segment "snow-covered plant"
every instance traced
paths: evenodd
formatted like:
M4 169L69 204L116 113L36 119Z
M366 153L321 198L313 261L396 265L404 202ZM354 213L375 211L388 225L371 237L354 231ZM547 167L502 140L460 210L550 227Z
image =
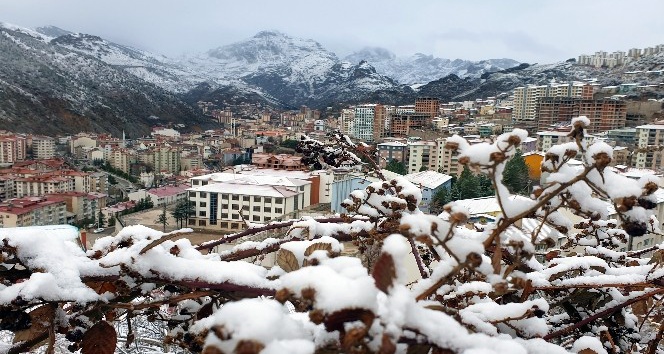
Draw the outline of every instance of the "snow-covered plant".
M155 346L154 338L163 338L165 347L205 353L541 353L663 353L664 243L637 252L623 251L635 236L660 232L651 211L657 204L653 193L659 188L652 178L630 180L608 169L613 149L600 141L588 146L583 136L586 119L573 120L572 142L550 148L541 167L547 181L527 199L514 199L502 182L505 165L527 134L518 129L500 136L492 143L470 144L459 136L448 139L447 148L457 151L460 162L491 179L502 214L494 224L470 225L468 211L452 201L438 217L420 212L421 190L403 178L385 179L375 163L375 151L336 132L327 143L305 138L298 148L312 167L362 165L383 180L351 193L343 203L348 213L320 219L308 218L251 226L247 230L195 246L186 239L174 240L188 230L167 234L140 226L125 227L118 235L99 239L86 253L72 240L46 234L12 235L0 239L0 329L14 333L13 342L0 345L0 352L17 353L42 346L52 353L66 340L70 350L84 353L111 353L120 345L125 352L142 345ZM252 242L242 239L280 230L280 236ZM274 266L266 268L260 262L267 253L276 253ZM214 253L215 245L236 242L230 250ZM553 234L566 239L561 248L552 248L560 241ZM580 155L581 164L569 164ZM570 213L581 219L572 223Z

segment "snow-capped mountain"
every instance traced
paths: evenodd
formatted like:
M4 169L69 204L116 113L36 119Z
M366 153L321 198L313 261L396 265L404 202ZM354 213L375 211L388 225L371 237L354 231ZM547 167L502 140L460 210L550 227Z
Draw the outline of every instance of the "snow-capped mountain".
M511 59L492 59L477 61L473 61L457 59L452 60L419 53L406 57L398 57L393 53L386 49L378 47L368 47L346 56L345 60L356 62L365 60L375 67L379 73L390 77L403 84L409 84L426 83L451 74L461 77L477 78L486 73L499 71L516 66L520 63Z
M148 132L151 125L158 122L176 122L190 125L205 124L207 120L172 93L150 83L118 67L110 65L94 56L82 53L80 48L74 50L75 44L62 45L60 38L66 39L70 34L55 38L35 31L7 24L0 24L0 129L50 134L84 131L100 131L119 133L123 130L136 134ZM153 117L160 117L156 122Z
M303 104L317 105L328 101L339 93L338 100L353 99L361 100L369 92L399 89L400 85L388 77L379 74L366 63L356 64L341 61L334 53L327 50L314 40L295 38L276 31L263 31L246 40L213 49L205 53L190 57L179 63L184 66L195 68L205 76L217 80L239 79L292 107L296 107Z

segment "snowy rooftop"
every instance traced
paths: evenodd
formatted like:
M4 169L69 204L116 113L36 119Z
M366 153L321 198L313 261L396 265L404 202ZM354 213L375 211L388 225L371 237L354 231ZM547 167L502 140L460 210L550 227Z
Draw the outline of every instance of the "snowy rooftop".
M406 175L405 178L416 185L434 189L452 179L452 176L433 171L423 171Z
M469 210L469 215L484 214L496 213L502 211L496 197L494 195L490 197L477 198L461 200L455 201L456 205L463 206ZM505 203L517 203L525 201L531 201L531 199L529 198L517 195L511 195Z
M655 130L660 129L664 129L664 124L661 125L657 124L650 124L646 125L643 125L635 127L638 129L651 129Z
M197 180L210 181L212 184L225 182L250 185L262 185L283 186L292 187L310 184L311 182L297 178L271 175L245 174L238 174L222 172L220 173L215 173L191 178L191 180Z
M236 180L228 182L208 184L208 185L191 188L188 191L193 191L213 193L219 193L238 194L252 196L277 197L290 197L298 194L298 192L292 189L283 186L265 185L256 185L240 183Z

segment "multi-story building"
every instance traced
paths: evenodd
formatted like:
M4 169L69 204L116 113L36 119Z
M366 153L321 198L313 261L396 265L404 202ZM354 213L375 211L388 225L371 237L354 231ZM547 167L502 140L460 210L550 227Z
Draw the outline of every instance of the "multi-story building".
M544 131L536 133L537 137L537 151L545 152L549 149L554 145L560 144L572 141L571 137L569 136L569 132L565 131ZM584 139L589 145L595 140L595 136L588 134L584 135Z
M67 193L50 194L45 196L47 200L64 201L66 205L67 212L73 214L76 221L89 220L96 219L99 212L102 208L106 206L106 194L93 193L67 192Z
M74 179L58 176L53 176L48 175L44 176L37 176L21 178L17 178L15 181L15 196L18 198L29 196L42 196L48 194L62 193L74 191L75 185Z
M646 168L658 171L664 169L664 152L661 148L664 143L664 124L658 124L663 122L658 122L655 124L644 125L636 127L637 131L637 150L635 151L633 159L634 167L639 168Z
M425 97L417 98L415 104L415 112L423 114L428 115L429 119L426 122L430 125L434 118L438 116L440 106L440 102L438 98Z
M55 157L55 150L56 142L55 138L43 136L33 136L32 139L32 147L33 155L35 159L51 159Z
M365 104L355 107L355 118L353 122L352 136L357 139L368 142L376 141L385 137L385 121L387 118L387 113L384 106L379 104Z
M253 153L251 162L252 164L261 168L281 169L288 170L303 170L308 168L301 161L302 157L293 155L285 154L277 154L257 153Z
M342 133L348 135L353 135L353 128L355 113L355 108L349 108L347 109L342 109L340 120L341 120L340 125Z
M0 137L0 164L12 164L16 162L25 160L26 156L27 146L25 137L13 135Z
M45 225L67 224L66 205L65 201L56 199L48 200L45 196L40 197L31 197L12 199L0 203L0 228L11 227L19 227Z
M377 144L377 148L380 158L379 165L380 163L381 168L385 168L390 161L395 160L404 164L404 166L406 165L408 156L408 144L396 141L395 141L393 142L388 142Z
M106 159L112 167L120 170L128 174L130 170L130 166L132 159L131 152L124 148L111 148L106 155Z
M310 206L311 182L284 177L250 175L236 176L232 174L215 174L215 179L202 180L203 184L190 188L188 197L193 209L193 214L188 221L189 226L227 231L237 231L245 228L248 223L265 223Z
M181 170L180 161L181 148L173 146L162 146L155 147L153 150L152 158L153 156L152 165L156 173L162 172L177 173Z
M399 114L393 114L390 119L390 135L394 137L408 137L413 130L419 129L423 129L430 121L430 115L425 113L403 113Z
M536 119L537 104L542 97L577 97L585 99L592 99L593 95L593 90L592 86L580 83L568 83L566 84L554 84L542 86L537 86L533 85L525 87L519 87L514 90L514 95L512 117L515 120L524 121Z
M538 100L536 111L537 130L549 129L561 125L569 125L572 118L580 116L585 116L589 118L591 124L587 129L588 132L593 133L626 127L627 106L625 101L612 99L600 99L596 100L571 97L543 97Z
M414 173L419 172L422 170L435 169L435 164L431 163L436 161L432 158L432 154L436 147L436 142L426 141L422 141L418 142L413 142L408 144L408 162L407 169L408 173Z

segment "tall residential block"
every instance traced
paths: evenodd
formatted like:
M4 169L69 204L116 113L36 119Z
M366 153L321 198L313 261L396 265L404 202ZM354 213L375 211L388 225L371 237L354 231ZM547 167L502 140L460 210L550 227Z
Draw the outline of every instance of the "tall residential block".
M634 167L639 168L646 168L654 170L659 170L664 168L664 152L661 148L664 143L664 124L650 124L636 127L637 131L637 149L633 158Z
M589 132L594 133L615 129L624 128L626 123L627 107L626 102L620 100L608 99L598 99L598 100L567 97L544 97L539 99L537 104L535 120L537 121L537 130L544 130L550 129L555 126L570 124L572 118L580 116L585 116L589 118L591 125L588 129Z
M370 142L376 141L385 137L385 129L386 111L383 105L377 104L364 104L355 107L352 133L353 137L363 141Z
M519 121L529 120L531 121L536 119L537 106L540 99L546 97L574 97L586 99L592 99L593 95L593 90L592 86L580 83L568 83L566 84L555 84L540 86L533 85L525 87L519 87L514 90L514 94L512 118Z
M426 97L417 98L415 104L415 112L428 115L429 119L427 123L431 124L434 118L438 116L439 109L440 105L440 101L436 98Z

